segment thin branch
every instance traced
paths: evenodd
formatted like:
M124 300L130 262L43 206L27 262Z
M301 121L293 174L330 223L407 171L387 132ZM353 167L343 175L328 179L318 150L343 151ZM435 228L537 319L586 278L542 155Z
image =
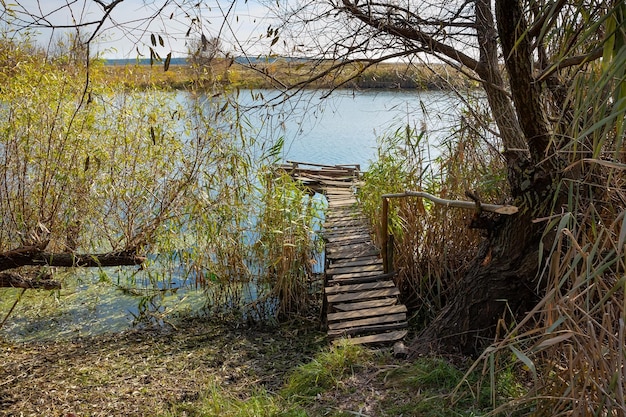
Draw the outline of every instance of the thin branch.
M468 209L475 210L477 205L475 201L466 201L442 199L426 192L410 191L406 191L402 193L386 194L382 195L382 198L387 199L395 198L414 197L426 198L436 204L448 207ZM498 205L481 203L480 206L483 211L492 212L499 214L510 215L517 213L519 209L515 206L509 205Z
M386 19L378 19L369 14L365 13L357 6L349 0L342 0L345 10L353 16L369 26L391 35L398 36L405 39L415 41L420 44L420 48L425 52L434 52L439 53L461 63L474 71L478 71L481 66L479 62L455 48L437 40L432 36L427 34L413 26L400 26L392 24Z
M541 81L548 77L558 70L573 66L577 66L582 64L596 60L602 57L603 53L602 48L597 48L588 54L571 57L562 60L552 65L544 70L537 78L538 81Z

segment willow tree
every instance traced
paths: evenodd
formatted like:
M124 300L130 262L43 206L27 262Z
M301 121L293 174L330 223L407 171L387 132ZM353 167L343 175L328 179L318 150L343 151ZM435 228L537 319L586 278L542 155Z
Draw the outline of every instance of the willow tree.
M346 72L357 78L368 66L391 59L449 64L480 83L486 95L491 117L502 147L501 156L505 160L511 200L520 208L519 213L491 224L488 236L477 250L477 255L454 297L418 338L418 346L450 351L475 352L481 340L493 340L498 320L511 312L517 316L531 310L544 293L546 280L544 274L562 214L571 211L575 217L594 207L607 216L601 220L610 224L626 205L615 178L618 171L624 169L623 137L626 90L623 65L626 58L626 8L621 1L503 0L484 0L431 2L427 0L331 0L327 1L279 4L273 8L285 20L268 34L275 49L284 44L287 52L325 59L312 78L341 73L341 83L346 81ZM590 222L601 221L592 216Z

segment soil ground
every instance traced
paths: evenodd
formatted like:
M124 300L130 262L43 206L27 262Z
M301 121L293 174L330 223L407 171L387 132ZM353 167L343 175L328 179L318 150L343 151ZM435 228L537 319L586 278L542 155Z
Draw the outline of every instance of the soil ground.
M46 343L8 343L0 339L0 416L153 416L172 417L229 416L340 417L353 416L453 416L482 414L472 403L451 404L448 395L461 380L463 373L441 360L410 361L394 358L390 348L372 349L330 349L328 340L316 321L303 320L272 327L248 327L196 319L157 330L133 330L122 333Z
M209 386L217 386L243 397L250 395L253 389L264 389L271 392L280 388L288 371L308 360L323 346L327 345L323 334L315 330L304 330L302 324L277 327L236 327L196 320L186 323L175 330L170 328L152 331L136 330L123 333L50 343L26 344L10 344L0 341L0 415L15 416L116 416L163 415L178 404L197 400ZM308 322L308 328L316 327Z

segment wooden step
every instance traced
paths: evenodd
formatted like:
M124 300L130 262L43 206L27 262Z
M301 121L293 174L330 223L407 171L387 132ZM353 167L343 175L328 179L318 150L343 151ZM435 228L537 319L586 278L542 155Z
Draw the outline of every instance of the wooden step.
M331 266L326 269L326 275L333 275L347 273L355 273L377 271L382 271L383 267L381 263L377 263L375 264L360 265L348 266Z
M366 271L364 272L350 273L332 274L333 278L333 279L338 280L352 278L373 277L381 275L381 271Z
M326 254L326 258L331 259L337 259L354 258L374 256L380 255L378 249L371 249L365 248L363 249L351 249L337 250Z
M398 313L406 313L407 309L405 305L399 304L401 305L397 305L385 307L380 307L356 310L349 311L345 311L333 313L328 313L327 318L329 323L332 322L360 318L372 317Z
M330 244L340 245L356 243L370 242L372 237L368 234L347 234L349 235L333 236L327 237L327 247Z
M388 288L394 288L395 284L391 281L379 281L377 282L366 283L360 284L342 285L338 285L330 286L325 288L325 292L328 296L328 294L334 294L354 292L358 292L366 290Z
M372 256L368 257L360 257L340 259L336 260L330 264L330 268L343 267L348 267L365 265L382 264L382 259L378 256Z
M355 328L376 325L380 325L389 323L404 322L406 326L406 313L397 313L381 316L355 320L347 321L343 321L334 323L330 323L328 326L329 330L338 330L350 328Z
M329 330L327 333L329 337L334 338L351 335L361 335L381 333L392 330L406 329L408 327L408 323L404 320L403 322L391 323L376 325L356 327L351 327L343 329L333 330Z
M349 301L362 301L370 299L387 297L392 296L396 296L400 294L399 290L395 286L392 288L380 289L363 291L354 293L344 293L329 295L326 298L329 303L333 303Z
M341 312L346 311L350 311L367 309L381 307L392 306L396 305L398 301L396 297L392 297L388 298L385 298L367 301L361 302L349 303L333 304L333 308Z
M342 339L338 339L334 342L335 344L340 343L345 340L348 344L367 344L388 343L402 339L408 334L408 330L398 330L379 334L366 336Z
M378 276L361 276L363 277L348 278L336 279L338 280L332 279L328 280L327 283L328 286L339 285L346 285L359 284L377 282L381 281Z

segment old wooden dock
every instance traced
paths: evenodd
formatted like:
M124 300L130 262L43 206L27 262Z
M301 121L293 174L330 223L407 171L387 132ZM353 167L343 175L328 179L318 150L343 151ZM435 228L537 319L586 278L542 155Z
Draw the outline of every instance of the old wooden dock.
M380 251L372 241L370 225L361 211L356 196L356 190L360 183L360 170L358 165L326 165L292 162L280 167L312 190L324 194L328 201L323 232L325 243L325 260L324 311L330 339L347 338L350 343L359 344L382 344L395 342L404 338L407 334L407 308L397 299L400 293L393 280L394 273L384 273Z

